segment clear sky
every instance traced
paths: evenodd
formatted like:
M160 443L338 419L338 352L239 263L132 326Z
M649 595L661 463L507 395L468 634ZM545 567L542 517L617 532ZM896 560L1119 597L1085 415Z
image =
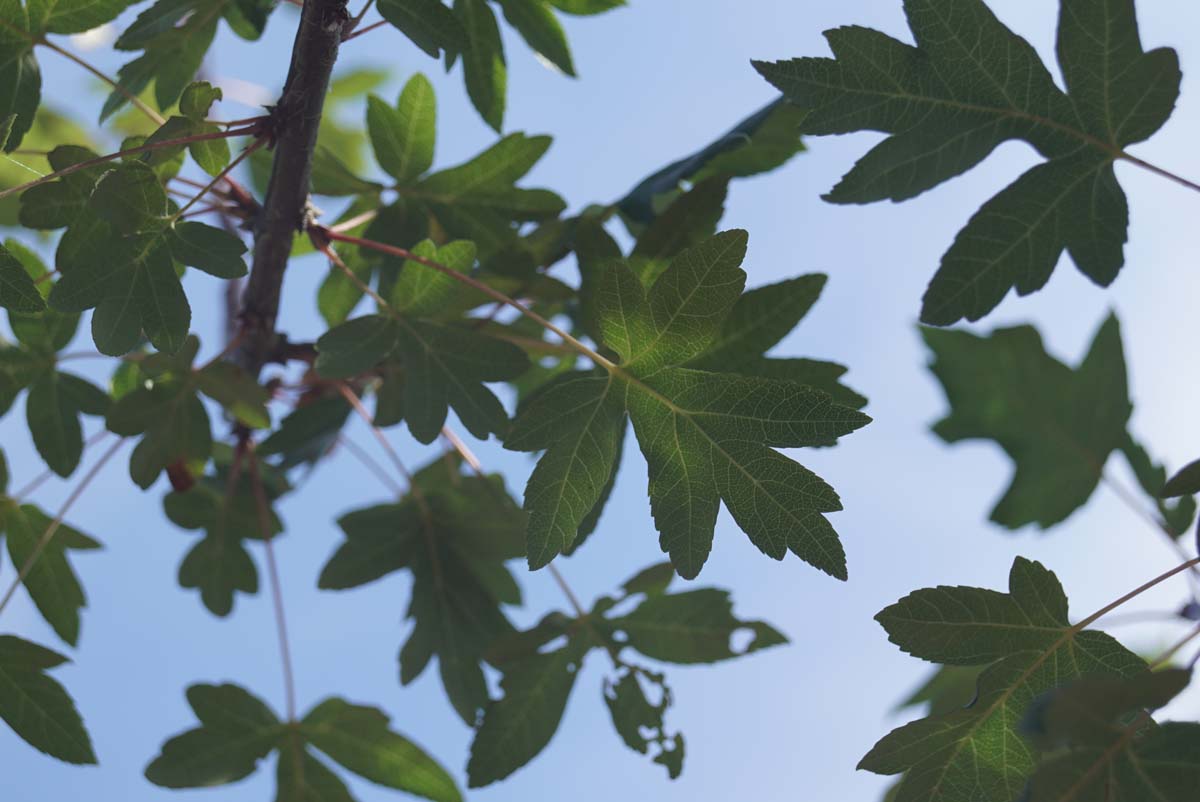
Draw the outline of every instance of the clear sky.
M1026 145L1006 144L971 174L902 205L831 206L819 199L878 136L810 139L810 151L772 175L734 184L723 226L748 228L751 287L809 271L830 275L822 302L775 353L833 359L851 366L848 382L869 397L874 423L834 449L796 455L839 489L847 510L833 517L850 556L850 582L838 583L792 558L778 564L762 556L723 512L712 556L697 584L732 588L739 615L770 620L792 639L791 645L718 666L668 670L677 700L670 721L688 738L685 772L678 782L619 742L601 698L602 662L597 654L579 677L560 731L542 755L506 782L468 795L487 802L564 798L586 802L619 799L873 802L886 780L853 769L873 742L900 721L888 711L929 669L891 646L871 616L912 589L943 583L1003 587L1014 554L1039 559L1060 574L1078 619L1177 561L1148 527L1101 488L1088 506L1050 534L1008 533L985 521L1011 470L1000 449L985 443L946 448L927 429L945 409L915 328L921 294L943 251L974 208L1036 160ZM182 690L193 682L235 681L283 709L279 662L268 597L239 597L232 617L218 621L176 583L177 566L194 536L171 527L160 511L163 482L142 494L126 478L123 453L76 506L69 518L105 542L106 551L76 559L90 599L74 664L55 672L74 695L96 742L100 767L68 768L28 748L0 726L4 802L215 800L238 802L270 798L273 770L229 788L178 794L149 785L140 772L165 738L193 724ZM551 133L556 143L529 183L555 188L575 207L618 197L647 172L697 147L774 96L748 61L827 53L820 31L843 24L866 24L906 38L900 0L631 0L631 7L597 18L566 21L581 79L573 81L547 71L511 36L508 130ZM1174 468L1200 453L1193 343L1200 342L1200 317L1195 312L1199 197L1131 166L1117 165L1133 214L1126 269L1108 291L1093 286L1064 261L1045 291L1028 299L1008 298L982 328L1034 321L1052 351L1075 362L1110 308L1121 316L1135 406L1133 429ZM288 532L278 544L302 709L331 694L384 707L398 729L424 745L462 780L470 734L450 709L434 670L406 689L397 683L396 653L403 638L407 582L400 576L348 593L317 592L315 576L340 537L332 521L342 512L387 498L387 490L353 460L343 457L321 466L319 480L282 504ZM632 447L599 531L578 557L558 564L584 599L609 591L634 571L661 558L645 497L645 465ZM1184 69L1183 99L1164 131L1133 152L1193 178L1200 176L1195 146L1200 133L1200 6L1175 0L1138 0L1145 43L1177 47ZM418 69L434 79L439 101L438 165L454 164L494 139L468 106L457 70L450 76L395 32L383 28L349 43L337 68L370 64L389 69L388 98ZM285 74L297 15L281 8L258 45L221 34L207 69L215 82L251 81L273 98ZM313 293L326 268L310 258L293 262L285 287L284 326L300 338L320 333ZM991 0L998 14L1053 63L1054 2ZM85 78L49 52L41 57L50 100L94 121L101 96L78 90ZM196 329L211 354L219 335L218 283L195 275L188 282ZM0 425L16 485L41 470L17 406ZM547 573L522 576L528 603L518 619L527 623L564 604ZM0 627L57 648L56 639L20 593ZM506 471L518 493L532 462L487 443L477 448L488 467ZM1122 629L1131 646L1154 650L1173 633ZM1185 593L1182 583L1142 599L1138 606L1173 607ZM52 482L33 499L55 509L72 485ZM395 793L349 779L362 802L391 799ZM390 436L411 464L422 455L400 427ZM1173 707L1179 715L1200 715L1195 693ZM243 118L254 111L226 102L223 115ZM0 566L0 585L14 576L7 558ZM109 69L120 63L99 50L94 58ZM1128 471L1116 458L1109 469L1119 479ZM361 426L353 426L354 439L370 444ZM90 347L85 325L76 346Z

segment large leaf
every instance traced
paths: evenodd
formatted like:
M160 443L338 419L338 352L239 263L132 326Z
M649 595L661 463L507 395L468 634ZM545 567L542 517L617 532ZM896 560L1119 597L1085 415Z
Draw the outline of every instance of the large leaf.
M1013 563L1007 594L981 588L944 586L916 591L877 615L892 641L903 650L922 659L953 665L987 666L979 676L977 696L970 706L950 713L923 718L900 727L879 741L860 763L860 768L881 774L906 773L895 802L958 802L966 788L978 802L1011 802L1020 794L1037 763L1037 748L1021 735L1021 723L1039 695L1082 677L1132 677L1146 670L1146 663L1106 634L1070 625L1067 599L1055 575L1038 563L1019 558Z
M1110 316L1098 331L1082 364L1074 369L1046 353L1037 330L1028 326L997 330L987 337L961 331L923 330L925 340L936 357L931 369L944 387L951 409L948 416L934 425L934 431L949 443L977 437L996 441L1012 459L1016 469L1010 486L991 514L993 521L1013 529L1033 522L1045 529L1063 520L1086 502L1099 482L1109 454L1125 443L1127 422L1131 413L1119 324Z
M539 568L571 546L583 521L599 500L613 470L624 419L628 413L649 466L651 507L663 547L682 577L695 578L710 551L718 507L722 500L758 549L778 560L789 550L833 576L846 577L845 552L824 514L841 508L836 493L816 475L772 449L827 444L867 423L867 416L835 402L827 393L789 381L694 369L690 364L721 339L723 323L740 298L746 275L740 267L745 251L745 232L723 233L679 254L646 291L629 267L620 261L608 262L594 300L598 325L604 344L620 355L620 361L589 372L565 375L523 407L505 446L524 451L546 449L526 487L526 508L529 512L528 556L531 567Z
M792 102L809 111L804 123L805 132L823 135L869 130L891 134L857 163L826 198L839 204L908 199L972 168L1006 140L1025 140L1045 159L983 205L957 237L925 294L921 320L936 325L979 319L993 309L1012 288L1023 296L1043 287L1065 249L1082 272L1099 285L1111 284L1121 267L1128 226L1128 204L1112 167L1127 146L1148 139L1172 115L1181 77L1176 53L1168 49L1142 50L1133 0L1062 0L1056 52L1067 90L1062 92L1032 47L1000 22L982 0L905 0L904 7L916 47L874 30L851 25L825 33L835 58L803 58L754 66Z

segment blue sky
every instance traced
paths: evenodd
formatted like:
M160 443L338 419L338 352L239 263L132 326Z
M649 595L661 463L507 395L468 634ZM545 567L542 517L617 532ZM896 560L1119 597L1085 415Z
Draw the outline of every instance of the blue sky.
M750 286L814 271L830 275L824 298L776 353L834 359L850 366L849 383L868 396L874 423L834 449L796 455L838 488L847 509L833 519L850 555L850 582L838 583L791 558L779 564L760 555L723 512L712 556L697 584L731 588L741 616L768 619L791 637L792 645L715 667L669 668L676 699L670 722L687 737L688 761L678 782L620 744L600 697L604 666L597 655L580 676L560 731L540 758L505 782L468 796L489 802L566 797L585 802L635 797L659 800L874 800L885 779L854 771L855 762L898 720L887 712L928 670L890 645L871 616L912 589L940 583L1002 587L1014 554L1039 559L1060 574L1079 618L1176 562L1152 531L1106 491L1049 535L1005 532L985 521L1011 470L1001 451L985 443L946 448L927 429L945 408L915 328L920 296L941 255L974 208L1036 160L1026 145L1006 144L971 174L903 205L831 206L819 198L878 137L867 134L809 140L810 151L776 173L734 185L723 226L748 228ZM230 619L216 620L174 578L192 535L173 528L161 514L162 483L143 494L129 483L121 454L76 506L69 518L105 542L106 551L76 559L90 599L74 664L56 672L76 698L96 742L101 767L68 768L29 749L0 727L5 800L262 800L272 792L272 770L221 791L169 792L146 783L140 773L163 739L193 723L182 692L190 682L235 681L283 709L279 662L268 596L240 597ZM574 208L618 197L647 172L697 147L774 96L748 61L827 53L820 31L855 22L907 37L899 0L632 0L632 6L599 18L566 20L580 80L553 75L510 37L509 129L552 134L556 142L529 182L559 190ZM1110 308L1121 316L1135 406L1133 430L1175 468L1200 452L1195 410L1200 399L1187 345L1200 341L1197 204L1200 197L1130 166L1117 165L1133 210L1126 269L1108 291L1093 286L1065 260L1043 293L1006 301L980 328L1034 321L1052 351L1075 362ZM407 583L401 576L349 593L317 592L314 579L339 537L333 520L344 511L386 499L388 491L351 459L342 456L281 508L289 531L278 544L302 709L332 694L387 709L394 723L462 778L470 734L450 709L433 670L407 689L398 687L395 657L403 636ZM646 501L644 462L629 448L617 491L592 543L560 567L583 598L603 593L660 556ZM450 165L495 139L469 107L457 71L449 76L397 33L383 28L347 44L339 69L371 64L389 69L388 98L418 69L434 79L439 101L438 165ZM1135 154L1195 178L1199 175L1200 93L1191 68L1200 65L1200 7L1171 0L1139 0L1143 40L1179 49L1184 71L1183 95L1173 120ZM258 82L273 97L284 77L296 16L284 8L257 45L221 35L207 70L215 81ZM284 325L300 339L320 332L312 297L326 268L310 257L293 263L285 286ZM992 0L997 13L1053 63L1054 3ZM55 94L55 87L82 85L78 69L47 53L41 58L50 98L94 121L99 96ZM219 332L218 283L201 275L188 279L195 326L211 354ZM17 407L0 425L16 485L41 470ZM518 617L526 623L565 605L548 574L522 575L528 604ZM1 627L52 646L55 638L20 593ZM506 471L518 493L532 462L487 443L477 447L488 468ZM1153 651L1174 633L1121 629L1131 646ZM1186 588L1181 582L1139 600L1138 607L1174 607ZM55 509L72 485L51 482L33 500ZM422 460L420 448L399 428L390 437L410 464ZM350 780L362 802L394 798L395 793ZM1200 699L1193 693L1172 708L1177 715L1200 715ZM243 118L254 111L226 102L221 114ZM113 70L120 62L97 50L96 61ZM13 567L0 563L0 584L11 582ZM369 436L356 423L351 436L370 447ZM1126 467L1115 457L1109 471L1124 478Z

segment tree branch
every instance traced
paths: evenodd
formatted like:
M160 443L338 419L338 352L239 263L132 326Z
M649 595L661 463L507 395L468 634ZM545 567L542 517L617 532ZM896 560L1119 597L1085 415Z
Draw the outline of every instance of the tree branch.
M272 126L276 141L273 168L264 206L257 220L252 268L241 303L240 322L246 335L234 360L255 376L274 349L277 338L275 330L283 278L295 234L307 227L311 165L325 98L345 23L350 19L345 0L306 0L303 5L289 71L281 98L272 113Z

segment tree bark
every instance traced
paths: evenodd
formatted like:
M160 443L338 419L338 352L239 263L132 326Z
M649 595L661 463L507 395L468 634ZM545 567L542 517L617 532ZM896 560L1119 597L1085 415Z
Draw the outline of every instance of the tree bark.
M263 206L254 228L253 263L239 311L242 341L233 359L254 376L274 353L279 341L276 326L284 273L296 233L305 229L310 213L309 197L311 165L327 90L344 28L350 18L346 0L305 0L297 31L289 71L281 97L272 113L272 134L275 139L273 168Z

